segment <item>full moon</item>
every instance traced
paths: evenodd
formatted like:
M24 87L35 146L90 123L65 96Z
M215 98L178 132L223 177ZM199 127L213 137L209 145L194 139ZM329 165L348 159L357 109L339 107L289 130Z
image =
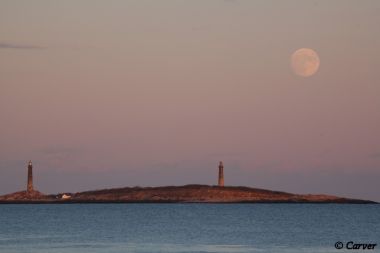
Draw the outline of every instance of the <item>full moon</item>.
M300 76L307 77L314 75L318 70L320 64L320 60L318 55L314 50L307 48L302 48L297 50L292 54L291 59L291 66L295 74Z

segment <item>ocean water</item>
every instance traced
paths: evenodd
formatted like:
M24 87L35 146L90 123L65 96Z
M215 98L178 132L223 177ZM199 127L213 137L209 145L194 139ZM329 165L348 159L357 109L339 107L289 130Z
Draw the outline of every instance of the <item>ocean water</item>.
M48 204L44 205L0 205L0 253L11 253L19 252L54 253L95 253L102 252L113 253L136 252L140 253L151 252L266 252L270 253L283 252L324 252L351 252L346 249L337 250L334 246L336 242L375 243L380 244L380 205L319 204L60 204ZM372 252L380 252L379 244L374 250L365 250Z

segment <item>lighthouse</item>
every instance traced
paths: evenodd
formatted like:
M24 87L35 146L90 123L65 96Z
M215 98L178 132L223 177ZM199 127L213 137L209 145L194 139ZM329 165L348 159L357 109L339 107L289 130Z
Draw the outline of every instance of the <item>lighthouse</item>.
M224 173L223 169L224 169L223 163L221 160L219 163L219 168L218 166L219 170L218 181L218 185L219 187L223 187L224 185Z
M33 192L33 173L32 169L33 169L32 163L33 162L29 161L28 166L28 170L27 187L27 192L29 193Z

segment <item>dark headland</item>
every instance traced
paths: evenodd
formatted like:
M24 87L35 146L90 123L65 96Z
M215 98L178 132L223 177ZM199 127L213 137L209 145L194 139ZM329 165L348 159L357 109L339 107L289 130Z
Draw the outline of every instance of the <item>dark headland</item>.
M108 189L89 191L74 193L64 193L52 195L46 195L34 190L30 192L24 191L18 192L11 194L0 196L0 203L4 204L7 203L345 203L366 204L377 203L369 200L352 199L326 195L310 195L294 194L283 192L238 186L227 186L191 185L183 186L144 187L131 187Z

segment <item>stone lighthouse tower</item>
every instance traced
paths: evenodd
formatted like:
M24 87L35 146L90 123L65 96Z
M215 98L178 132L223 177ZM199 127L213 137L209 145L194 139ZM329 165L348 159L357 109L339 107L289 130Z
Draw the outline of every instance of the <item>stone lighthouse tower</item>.
M224 173L223 169L224 169L223 163L224 162L220 161L219 166L218 184L219 187L223 187L224 185Z
M32 169L33 169L32 163L33 162L29 161L28 166L28 173L27 188L27 192L29 193L33 192L33 173Z

